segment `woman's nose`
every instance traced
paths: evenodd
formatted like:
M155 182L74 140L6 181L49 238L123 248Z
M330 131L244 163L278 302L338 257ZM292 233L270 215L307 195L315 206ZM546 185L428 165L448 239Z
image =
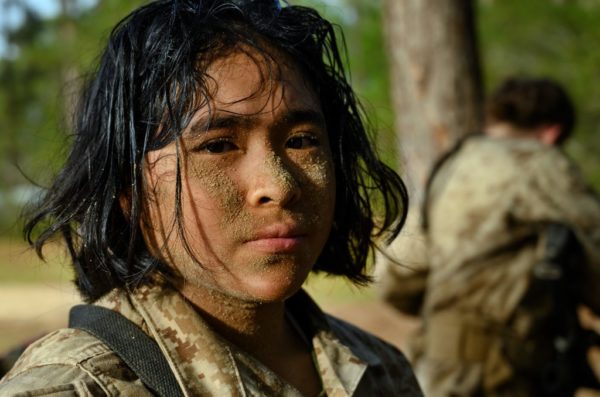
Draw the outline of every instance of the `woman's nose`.
M285 160L276 154L271 152L262 156L262 161L256 162L256 169L249 173L252 180L247 181L249 187L248 192L248 200L250 204L254 206L276 205L283 207L299 199L301 192L300 185L297 179L294 175L290 164L286 164Z

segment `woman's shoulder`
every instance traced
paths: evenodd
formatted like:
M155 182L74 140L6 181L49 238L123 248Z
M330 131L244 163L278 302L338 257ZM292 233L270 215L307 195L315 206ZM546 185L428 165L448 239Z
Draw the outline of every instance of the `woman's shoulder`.
M136 376L119 358L110 348L93 336L82 330L66 328L57 330L32 343L24 352L16 363L0 382L0 395L5 396L28 395L44 396L48 395L73 396L149 395Z

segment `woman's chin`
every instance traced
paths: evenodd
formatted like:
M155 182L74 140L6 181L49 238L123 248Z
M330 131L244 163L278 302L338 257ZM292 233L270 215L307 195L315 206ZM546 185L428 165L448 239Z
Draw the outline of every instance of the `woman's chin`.
M243 284L239 290L245 291L245 295L249 298L258 301L265 302L270 302L283 301L290 297L300 290L309 273L311 267L301 269L297 268L292 269L288 269L277 268L270 271L249 275L242 280L240 280Z

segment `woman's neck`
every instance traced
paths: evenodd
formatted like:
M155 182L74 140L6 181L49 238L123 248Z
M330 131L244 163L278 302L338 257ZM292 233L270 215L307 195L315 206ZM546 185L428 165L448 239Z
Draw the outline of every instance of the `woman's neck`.
M181 292L215 331L225 339L253 355L271 346L284 342L289 331L285 318L285 305L284 301L272 302L264 302L250 301L220 293L219 291L194 288L181 287Z
M299 390L306 396L313 396L318 395L322 388L320 378L312 360L311 347L307 346L303 338L285 318L285 302L250 302L213 291L194 292L181 288L181 292L192 304L207 323L224 339L251 355Z

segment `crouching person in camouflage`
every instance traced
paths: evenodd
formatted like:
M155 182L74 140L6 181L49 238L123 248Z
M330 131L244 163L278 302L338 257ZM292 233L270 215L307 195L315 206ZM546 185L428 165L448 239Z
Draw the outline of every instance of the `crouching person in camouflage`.
M485 133L467 137L439 161L429 180L422 218L426 252L424 264L414 273L390 262L383 264L384 298L401 310L421 314L424 328L413 341L415 371L426 396L571 396L578 386L594 387L595 380L586 364L587 334L577 323L576 308L581 302L600 314L600 201L559 147L574 126L574 108L564 89L554 81L543 79L511 78L504 82L489 99Z
M345 78L332 26L309 7L281 6L278 1L167 0L150 3L129 15L114 30L94 75L85 88L78 111L75 136L69 158L41 201L33 209L25 231L38 251L55 235L62 237L72 256L77 286L90 305L77 306L71 311L70 327L52 333L32 344L0 383L0 395L73 396L421 396L409 364L397 349L359 329L323 313L301 287L310 271L339 275L359 284L367 284L366 261L376 235L398 233L406 213L406 194L401 178L377 159L369 142L355 97ZM380 227L374 226L374 191L383 196Z

